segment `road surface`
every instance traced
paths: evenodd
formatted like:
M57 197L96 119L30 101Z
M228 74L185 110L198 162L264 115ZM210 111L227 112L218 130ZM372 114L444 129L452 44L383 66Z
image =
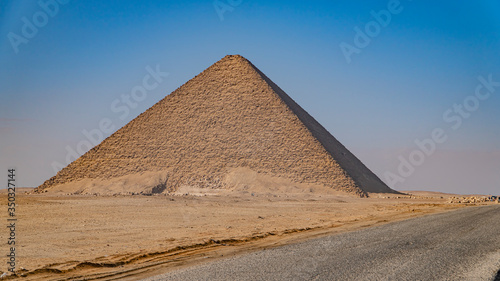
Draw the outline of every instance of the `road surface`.
M220 260L146 279L150 281L155 280L500 280L500 205L494 206L474 207L392 223L359 231L330 236L299 243L261 251Z

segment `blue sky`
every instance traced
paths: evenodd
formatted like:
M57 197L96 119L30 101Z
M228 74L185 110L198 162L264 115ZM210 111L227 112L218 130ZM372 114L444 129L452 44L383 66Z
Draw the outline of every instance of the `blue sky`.
M82 131L97 129L104 118L111 121L116 130L184 83L227 54L241 54L251 61L321 123L385 182L400 190L429 190L464 193L500 193L500 87L491 93L483 85L485 99L474 98L476 88L481 84L478 77L500 82L500 3L496 1L364 1L217 1L69 1L41 0L42 6L36 1L0 1L0 170L0 182L6 182L6 169L16 167L19 186L36 186L55 174L52 163L66 163L67 147L75 149L85 137ZM148 66L170 74L123 118L111 108L112 103L141 83ZM442 129L447 139L428 151L419 148L414 142L430 139L434 129ZM23 35L24 21L40 25L30 39ZM356 45L357 27L370 40L360 48ZM342 43L358 48L348 61L341 48ZM387 25L377 22L374 14L391 14ZM463 105L467 101L466 118L455 111L454 105ZM12 42L13 34L26 40Z

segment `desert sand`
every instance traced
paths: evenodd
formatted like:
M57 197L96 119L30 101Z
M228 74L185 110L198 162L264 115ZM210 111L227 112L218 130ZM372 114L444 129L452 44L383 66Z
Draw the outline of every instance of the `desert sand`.
M109 196L38 194L17 193L18 208L17 245L18 274L26 276L26 280L104 279L125 278L135 279L220 257L295 242L313 237L348 231L437 212L441 212L470 205L446 203L446 197L433 193L433 197L407 196L392 194L375 194L370 198L361 198L351 195L327 194L314 192L274 190L273 194L259 190L243 190L196 197L196 191L185 191L187 195L167 196L163 195ZM1 219L5 221L7 217L6 212L1 212ZM3 243L2 251L7 253L7 245ZM0 200L7 200L4 192Z

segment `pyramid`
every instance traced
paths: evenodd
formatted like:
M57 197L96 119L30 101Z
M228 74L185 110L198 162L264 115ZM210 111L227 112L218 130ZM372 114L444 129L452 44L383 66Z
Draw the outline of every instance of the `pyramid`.
M148 194L174 192L183 186L212 189L231 189L231 182L227 180L228 175L239 169L244 169L253 173L287 180L292 184L313 184L363 196L370 192L395 192L385 184L311 116L248 60L238 55L230 55L223 58L164 98L39 186L35 192L59 191L73 193L143 193Z

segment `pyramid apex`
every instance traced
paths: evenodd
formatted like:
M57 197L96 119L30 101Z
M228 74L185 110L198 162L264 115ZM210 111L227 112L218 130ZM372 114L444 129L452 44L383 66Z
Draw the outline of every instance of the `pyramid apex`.
M251 62L244 57L238 54L233 54L235 55L227 55L222 58L216 62L210 67L205 70L204 72L211 69L219 69L219 70L223 69L230 70L230 72L234 72L235 69L239 68L240 70L245 69L251 68L253 69L255 68ZM232 75L226 72L225 77L230 77L227 75ZM236 79L238 77L232 77Z
M236 55L227 55L220 60L220 61L233 60L238 60L249 61L246 58L238 54L234 54Z
M234 54L232 55L227 55L223 58L241 58L245 59L244 57L238 54Z

